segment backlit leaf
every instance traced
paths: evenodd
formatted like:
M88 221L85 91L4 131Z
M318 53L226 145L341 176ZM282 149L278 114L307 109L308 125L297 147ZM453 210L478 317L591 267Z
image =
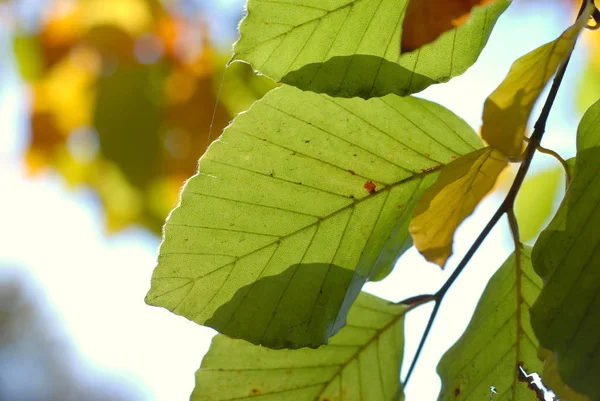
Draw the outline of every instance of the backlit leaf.
M405 214L405 218L398 221L381 251L377 259L373 268L373 272L369 280L372 281L378 281L383 279L390 274L399 258L413 245L412 237L409 234L407 237L408 227L411 216ZM409 206L410 210L414 210L414 203ZM419 200L413 197L413 203Z
M588 109L597 99L597 94L600 93L600 61L596 64L590 63L584 67L584 70L578 74L579 83L574 93L576 96L576 102L579 110L584 111Z
M573 94L576 96L576 101L578 108L583 114L598 98L597 94L600 93L600 42L598 39L596 31L584 31L581 36L583 45L587 51L588 60L582 71L577 74L578 84L576 89Z
M427 44L432 42L445 32L462 25L467 21L473 7L487 4L496 0L448 0L444 1L432 0L409 0L405 18L403 23L402 36L402 52L407 52L415 50Z
M564 173L561 167L557 167L552 169L544 171L527 178L523 184L516 199L514 208L518 223L520 236L521 241L526 242L535 238L541 231L546 223L550 220L559 189L564 181Z
M417 204L412 220L409 227L416 247L423 256L429 261L437 264L443 268L447 260L452 254L452 246L454 234L459 225L473 212L475 208L488 192L492 190L499 175L507 165L500 153L488 147L462 157L443 168L439 177L435 184L426 190Z
M584 115L578 130L576 169L567 193L555 217L540 236L533 250L532 259L535 270L544 279L544 287L532 311L532 324L542 347L552 351L560 375L565 384L577 392L588 396L593 400L600 400L600 330L600 232L600 207L600 173L600 102L596 102Z
M196 375L196 385L190 401L206 401L245 400L260 396L265 399L287 401L323 401L327 400L388 401L402 399L399 378L404 346L404 315L410 309L407 305L393 304L369 294L361 293L350 310L347 324L328 344L317 349L281 350L272 350L220 335L216 336Z
M530 258L530 247L521 248L521 264L517 266L515 254L511 255L489 281L479 301L473 316L465 332L453 347L448 350L441 360L437 369L442 381L442 388L439 401L459 400L472 401L488 400L491 385L497 390L493 400L519 401L537 400L536 395L525 383L519 380L520 368L524 368L525 372L541 372L542 364L537 356L538 342L531 327L529 309L540 293L542 282L533 270Z
M307 90L343 97L359 96L365 98L380 96L392 93L404 95L420 91L432 84L443 82L463 73L474 63L484 46L497 19L510 4L510 0L500 0L488 6L476 8L473 12L469 23L443 35L435 43L410 53L401 55L400 50L402 25L409 0L248 0L248 14L241 23L240 30L241 36L234 48L235 52L233 60L246 61L263 74L275 80Z
M523 150L523 142L527 123L534 105L547 83L555 73L560 64L568 57L574 47L578 34L587 22L593 6L589 6L587 13L583 13L576 24L567 29L559 38L536 49L517 60L512 66L506 78L494 92L486 99L483 112L481 134L483 139L492 147L499 150L510 160L519 160Z
M560 375L558 372L554 355L551 351L543 348L538 349L538 358L544 362L543 370L541 376L544 384L549 388L551 388L554 393L560 400L577 401L590 401L590 398L584 395L578 393L568 386L564 384Z
M348 309L364 284L374 272L374 265L391 235L403 243L401 236L393 233L398 224L412 214L411 204L434 181L438 167L451 161L453 157L471 152L481 146L478 137L466 123L441 106L420 99L391 95L381 99L336 99L285 86L270 92L247 112L239 115L201 159L199 173L188 182L183 192L180 206L173 211L165 227L165 236L147 300L150 304L165 307L198 323L210 326L227 335L274 348L318 347L343 326Z
M160 168L157 162L160 158L162 147L160 132L162 118L160 114L161 98L159 93L155 93L157 88L162 86L164 77L159 68L148 68L144 66L130 67L120 66L113 74L99 78L97 85L97 94L94 118L94 125L99 133L99 144L104 157L118 165L129 180L135 186L146 187L157 174Z

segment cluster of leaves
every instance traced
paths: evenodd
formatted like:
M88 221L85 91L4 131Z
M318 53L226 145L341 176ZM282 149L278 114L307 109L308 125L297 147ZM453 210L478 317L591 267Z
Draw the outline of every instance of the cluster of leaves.
M433 319L446 292L494 224L507 213L515 239L515 252L490 280L464 335L443 357L437 369L442 379L441 400L487 400L490 383L495 384L498 399L521 400L540 398L527 372L542 372L545 384L566 401L600 400L600 328L599 215L600 185L599 180L600 102L594 103L579 125L576 160L569 162L572 180L558 213L532 249L520 243L513 205L534 153L539 148L547 116L579 33L598 12L592 2L584 1L577 21L558 38L517 60L504 81L485 102L481 135L487 146L465 122L444 107L409 95L462 73L477 59L497 19L510 4L510 0L437 2L425 0L249 0L233 59L250 63L256 70L282 84L237 117L200 160L199 171L187 183L165 227L158 263L146 301L219 331L198 373L192 400L266 399L311 401L403 399L404 382L398 380L402 363L404 315L426 302L435 302ZM494 186L502 171L512 162L523 162L506 199L446 284L434 295L420 295L395 305L360 291L365 281L384 279L411 243L429 260L443 268L451 254L454 231ZM555 73L555 83L533 134L526 139L526 126L535 102Z
M39 26L32 30L25 24L17 29L14 46L22 74L31 84L31 139L26 156L28 170L34 175L50 167L60 172L70 186L88 185L97 193L104 207L108 232L118 231L132 224L143 225L158 234L169 211L175 205L181 185L197 169L197 161L216 134L211 135L211 129L218 134L236 113L244 109L275 86L266 79L255 78L250 69L240 65L228 71L227 83L218 102L216 91L221 79L224 57L215 52L201 18L189 19L166 8L157 0L53 0L45 10Z

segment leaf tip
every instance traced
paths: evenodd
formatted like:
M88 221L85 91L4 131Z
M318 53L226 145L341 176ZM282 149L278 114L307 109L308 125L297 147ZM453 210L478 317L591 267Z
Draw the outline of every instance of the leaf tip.
M144 298L144 302L146 305L153 306L157 306L152 302L154 301L156 297L154 297L152 293L153 293L152 289L150 289Z
M442 269L444 269L448 259L452 254L452 246L444 246L444 247L425 250L421 252L424 257L429 261L437 265Z

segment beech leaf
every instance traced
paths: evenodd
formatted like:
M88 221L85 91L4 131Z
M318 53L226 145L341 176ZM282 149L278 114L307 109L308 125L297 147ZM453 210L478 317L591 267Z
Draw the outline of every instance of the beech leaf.
M574 25L569 28L557 39L542 46L520 58L514 62L506 78L492 94L485 100L483 112L481 134L483 139L492 147L499 150L511 161L519 161L522 154L526 127L535 103L548 82L572 51L579 33L586 24L594 8L592 3Z
M416 247L423 256L429 261L437 264L443 268L452 251L453 236L458 227L473 211L486 194L492 190L499 175L508 164L500 153L491 148L487 147L464 156L456 160L442 169L441 173L436 183L426 190L417 204L409 229Z
M537 240L532 255L534 268L544 281L544 287L531 312L533 327L542 347L552 352L557 370L565 385L595 401L600 399L600 322L600 229L600 174L600 100L585 113L578 130L576 168L566 195L553 219Z
M461 400L468 401L476 401L487 400L490 392L490 386L495 386L497 393L493 399L512 401L536 400L536 394L524 383L519 381L520 367L529 372L541 372L542 364L537 356L538 342L531 327L529 310L539 294L542 286L542 281L533 270L530 258L531 248L525 246L521 250L521 263L517 264L515 253L509 257L489 281L478 303L470 323L462 336L446 353L441 359L437 369L442 381L442 386L439 401Z
M535 238L542 230L553 215L554 203L560 188L564 181L564 170L560 167L554 168L540 172L527 178L524 182L517 196L514 208L516 217L518 222L520 238L521 242L527 242Z
M402 52L410 52L432 42L445 32L460 26L468 20L473 8L491 3L497 0L447 0L443 1L435 0L410 0L407 8L402 30Z
M542 373L541 375L544 385L551 389L560 400L577 401L591 401L589 397L578 393L564 383L557 369L556 363L554 355L551 351L541 347L538 351L538 358L544 362Z
M158 262L146 300L153 305L165 307L198 323L212 327L226 335L275 348L319 347L344 325L348 310L364 284L373 275L385 275L386 267L378 267L381 253L389 267L402 249L390 245L390 240L403 244L409 235L407 226L417 200L425 189L433 183L441 166L480 147L482 142L465 122L443 107L421 99L393 95L369 100L334 98L284 86L270 92L245 113L239 115L201 159L198 174L190 179L182 192L180 205L172 212L166 224Z
M276 81L295 86L302 89L342 97L377 97L392 93L402 95L418 92L433 84L446 81L465 72L476 60L486 43L496 21L509 5L511 0L498 0L488 6L475 8L469 22L441 36L436 42L410 53L401 54L402 23L409 0L248 0L247 13L240 26L240 38L234 47L233 61L244 61L250 63L254 69Z
M404 317L410 306L401 304L394 304L367 293L361 293L350 310L347 324L328 344L316 349L274 350L252 345L244 341L231 339L217 334L196 375L196 385L190 401L212 401L245 400L260 396L260 399L297 401L350 400L364 400L391 401L403 398L399 378L404 346Z

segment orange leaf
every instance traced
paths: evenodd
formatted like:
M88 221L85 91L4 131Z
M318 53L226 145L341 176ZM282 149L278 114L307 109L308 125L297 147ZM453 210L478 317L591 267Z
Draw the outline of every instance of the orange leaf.
M484 5L494 2L496 0L410 0L406 10L402 33L401 52L407 52L412 51L432 42L445 32L462 25L467 21L473 7Z

